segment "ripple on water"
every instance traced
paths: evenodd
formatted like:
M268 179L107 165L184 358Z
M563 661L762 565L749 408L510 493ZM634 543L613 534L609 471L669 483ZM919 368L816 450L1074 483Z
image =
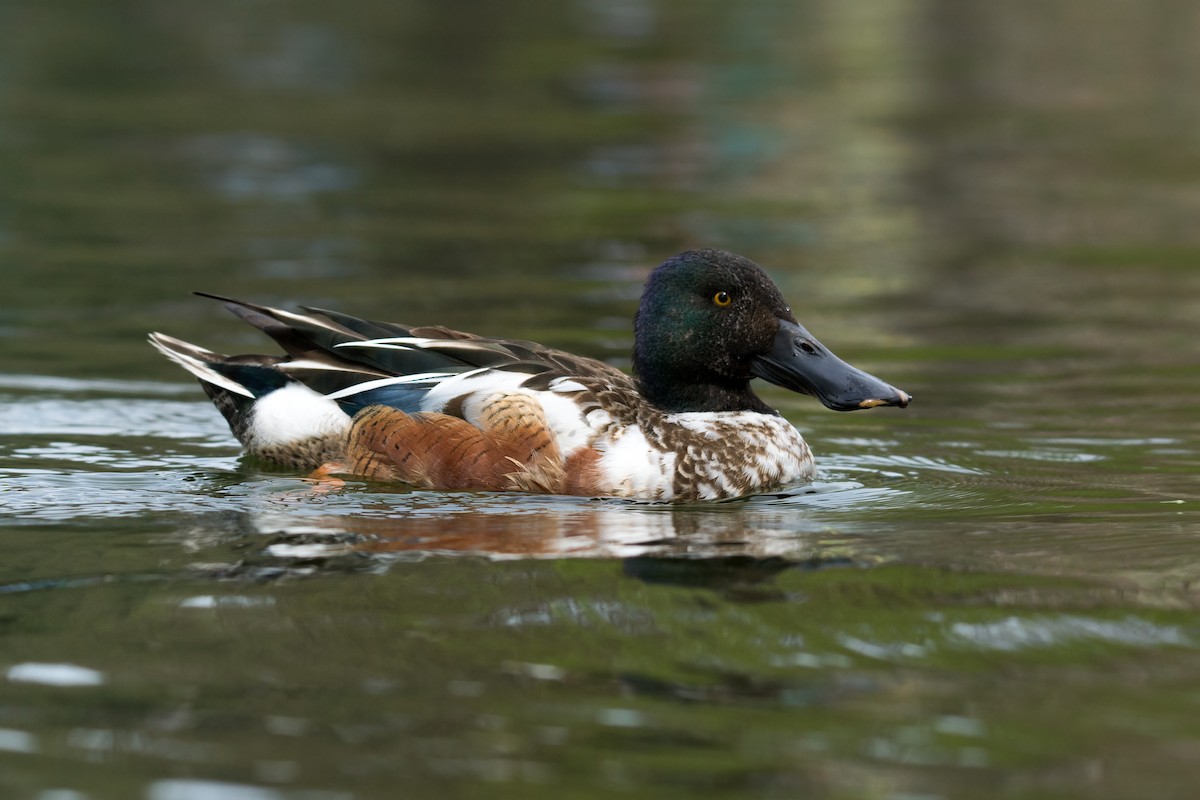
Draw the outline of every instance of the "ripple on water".
M145 793L146 800L290 800L297 797L306 800L348 800L353 797L352 793L309 789L295 792L246 784L196 779L172 779L157 781L149 785Z
M887 487L868 487L853 481L819 481L812 484L777 493L758 495L739 501L749 508L790 507L838 511L856 511L868 506L886 507L903 503L909 491Z
M833 461L845 469L867 470L877 472L881 470L896 470L893 475L930 471L967 475L981 475L986 474L984 470L964 466L943 459L920 456L908 456L884 453L837 456Z
M0 435L24 436L153 437L184 440L199 440L215 446L236 446L227 428L209 402L110 398L76 399L67 398L13 399L0 396Z
M193 395L196 390L195 384L109 379L81 379L42 375L22 375L0 374L0 389L8 389L43 395L48 393L61 394L104 394L170 396L182 396ZM0 395L0 402L11 399Z
M200 465L190 459L185 473L182 464L166 462L165 466L179 468L129 472L116 472L37 470L26 472L11 469L0 472L11 477L0 494L0 513L12 517L7 523L17 525L124 517L139 517L159 513L184 512L192 514L207 511L236 511L242 507L238 501L202 491L206 474L193 471ZM229 460L212 460L209 466L228 465Z
M1178 625L1158 623L1132 614L1116 619L1072 613L1049 615L1043 613L1024 616L1011 615L987 620L953 620L954 612L938 611L927 615L930 624L919 636L915 630L909 638L896 640L880 637L867 627L852 631L841 630L834 632L830 648L803 649L779 654L773 659L776 664L818 669L850 667L857 661L903 664L933 663L972 652L988 656L1000 653L1060 652L1078 646L1097 646L1145 649L1171 647L1195 649L1200 644L1193 635Z
M181 510L196 511L198 505L211 507L220 500L203 495L203 471L228 472L235 464L236 444L210 404L202 400L182 401L169 398L182 394L195 394L193 385L132 381L67 379L41 376L0 376L0 403L0 475L7 477L0 495L0 512L11 516L20 524L141 515ZM215 450L226 450L228 456L214 456Z
M0 752L23 753L36 753L40 749L38 738L29 732L7 728L0 728Z
M1141 618L1130 616L1115 620L1072 615L1061 615L1050 617L1023 617L1011 616L1000 620L980 623L956 622L948 627L948 641L981 650L1010 651L1057 647L1069 642L1092 642L1139 647L1155 647L1164 645L1184 647L1196 647L1196 641L1178 626L1157 624Z
M10 682L31 683L61 687L84 686L98 686L105 683L105 676L99 671L73 664L24 662L14 665L7 670L6 677Z
M1046 449L1038 450L1031 449L1027 450L986 450L978 451L978 455L1009 460L1023 460L1064 463L1086 463L1104 460L1105 456L1097 454L1055 449L1056 450Z

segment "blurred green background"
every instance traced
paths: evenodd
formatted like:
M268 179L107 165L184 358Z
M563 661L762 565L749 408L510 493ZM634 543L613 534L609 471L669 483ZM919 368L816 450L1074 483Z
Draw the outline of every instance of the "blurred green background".
M1197 625L1200 321L1200 5L1182 0L1115 2L566 0L559 2L0 1L0 544L0 794L40 800L302 800L410 796L520 797L1189 798L1200 780L1200 629ZM423 493L359 484L319 497L295 476L248 464L197 387L143 342L155 329L223 351L253 352L273 345L192 290L541 341L628 366L632 313L648 270L677 251L701 245L736 250L765 265L808 327L843 357L916 395L912 408L840 416L773 388L763 394L806 433L822 470L813 491L706 508L669 509L550 498ZM63 687L45 663L82 667Z

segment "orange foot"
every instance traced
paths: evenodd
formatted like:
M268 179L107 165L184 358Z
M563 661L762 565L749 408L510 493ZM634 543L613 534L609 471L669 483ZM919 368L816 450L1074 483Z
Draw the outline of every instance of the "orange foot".
M345 481L335 475L348 473L347 466L339 462L327 462L319 467L307 476L305 480L314 484L313 489L314 493L323 494L339 490L345 486Z

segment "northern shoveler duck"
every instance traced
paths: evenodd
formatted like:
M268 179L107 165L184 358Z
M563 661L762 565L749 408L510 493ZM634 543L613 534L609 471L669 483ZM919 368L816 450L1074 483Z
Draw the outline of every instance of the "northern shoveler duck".
M656 268L647 281L635 319L634 377L608 364L525 341L484 337L442 328L374 322L312 307L294 312L218 297L231 311L275 340L288 355L221 355L156 332L149 339L162 353L196 376L249 454L294 468L398 482L435 490L521 491L673 501L722 500L802 484L815 476L811 449L793 426L752 392L753 377L815 397L835 411L908 404L911 396L841 361L799 324L776 286L756 263L723 250L696 250L677 255Z

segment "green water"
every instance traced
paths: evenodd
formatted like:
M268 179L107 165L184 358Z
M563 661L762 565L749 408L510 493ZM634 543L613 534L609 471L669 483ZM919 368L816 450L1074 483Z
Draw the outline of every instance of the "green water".
M0 781L0 796L41 800L322 800L383 797L1192 798L1200 781L1200 415L1200 152L1194 3L825 2L300 3L0 3ZM768 267L806 325L843 357L916 395L912 407L837 415L804 398L763 390L812 443L821 474L810 491L686 509L548 497L425 493L360 484L321 494L294 475L247 462L198 387L143 342L150 329L237 353L271 346L195 290L533 339L627 365L635 300L652 265L694 245L736 249Z

